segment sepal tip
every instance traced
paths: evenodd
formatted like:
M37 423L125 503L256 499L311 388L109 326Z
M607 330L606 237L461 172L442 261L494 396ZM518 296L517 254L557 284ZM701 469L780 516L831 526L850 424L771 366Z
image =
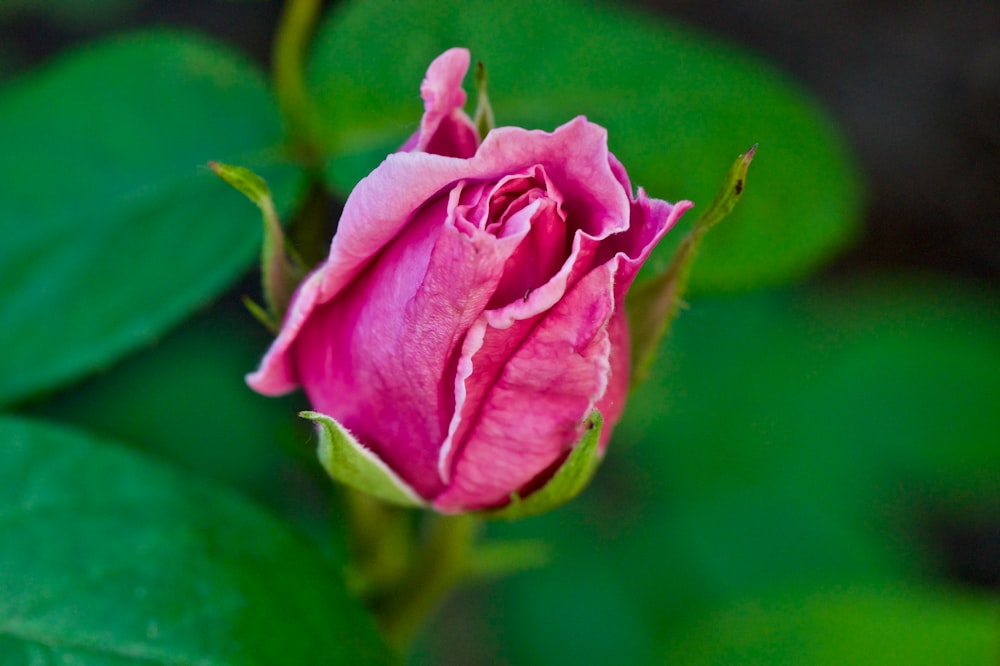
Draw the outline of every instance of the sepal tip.
M602 415L595 409L588 419L584 433L581 439L574 447L565 461L543 487L524 498L519 497L516 492L512 495L510 504L497 510L482 512L483 517L493 519L514 520L538 515L559 507L577 496L588 485L602 459L599 444L603 423Z
M322 465L331 477L344 484L389 503L412 507L423 507L427 503L374 452L361 444L351 433L332 417L315 411L302 411L299 416L315 423L320 437L317 454Z

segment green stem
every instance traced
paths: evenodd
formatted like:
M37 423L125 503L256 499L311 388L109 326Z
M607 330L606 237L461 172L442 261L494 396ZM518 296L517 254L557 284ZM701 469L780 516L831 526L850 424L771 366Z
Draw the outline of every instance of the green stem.
M272 54L273 62L272 72L275 94L280 108L288 122L293 143L307 161L316 162L318 152L312 140L315 114L304 77L304 63L308 44L322 4L321 0L287 0L278 25Z
M451 516L436 515L431 518L432 522L426 539L406 579L378 608L377 617L386 638L399 649L404 649L410 642L425 619L457 582L467 574L472 545L480 520L471 514Z
M413 555L411 514L408 510L389 505L365 493L344 486L344 494L349 524L353 557L353 582L355 590L361 598L374 599L397 586L405 577Z

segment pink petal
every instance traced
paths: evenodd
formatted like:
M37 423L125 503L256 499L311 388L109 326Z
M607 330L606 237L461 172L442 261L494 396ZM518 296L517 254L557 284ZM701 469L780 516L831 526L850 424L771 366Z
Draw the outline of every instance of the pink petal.
M437 469L438 451L445 438L454 404L454 368L465 333L482 311L498 284L507 258L520 239L514 237L500 241L479 229L471 236L453 223L444 224L459 197L457 187L448 198L440 196L419 212L397 239L351 283L351 288L318 309L303 328L295 353L296 370L315 409L336 418L426 498L443 488Z
M611 350L609 358L610 372L607 388L602 398L597 402L596 407L600 412L604 423L598 445L599 451L602 455L606 449L614 428L623 413L629 389L631 360L631 349L627 318L624 314L624 308L618 303L614 314L609 321L608 333Z
M461 86L470 62L469 50L462 48L452 48L437 57L430 65L421 87L421 95L424 101L425 109L420 128L400 149L405 152L417 151L452 157L470 157L475 154L479 142L478 133L470 118L463 110L467 96Z
M500 165L522 166L541 165L563 197L565 214L572 226L596 238L603 238L627 228L629 217L629 198L610 165L606 130L579 116L549 133L512 128L498 128L487 135L476 157L477 161L482 159L484 164L496 164L499 173L505 173Z
M605 392L610 372L608 324L614 310L613 281L616 267L614 263L596 268L579 282L540 322L514 354L507 360L499 377L482 403L478 417L463 448L456 453L451 485L433 500L434 506L444 512L491 506L505 502L512 491L521 488L565 453L582 435L585 419Z
M298 387L299 380L288 356L289 348L297 338L302 327L313 310L317 301L322 275L321 271L314 271L300 285L294 294L279 334L262 360L258 370L246 376L246 383L254 390L262 394L273 396L287 393Z
M462 175L464 161L438 157L422 153L390 155L379 167L357 185L345 204L337 233L332 242L329 256L296 290L278 337L273 343L257 371L247 376L247 383L255 390L268 395L275 395L291 391L302 381L291 364L288 355L303 325L316 308L332 300L362 272L371 260L407 226L412 216L429 198Z
M578 282L593 266L592 260L598 246L598 241L578 230L574 235L572 251L559 272L546 283L523 298L497 309L486 310L470 332L463 346L458 366L459 373L456 379L456 407L449 430L448 438L442 448L439 466L442 479L449 483L454 465L453 458L475 426L481 405L503 371L508 359L524 342L540 322L567 292L567 286Z
M672 205L662 200L650 199L640 187L636 199L632 202L630 216L632 221L628 230L602 245L602 252L620 254L622 259L616 279L616 292L620 300L631 285L636 275L658 242L677 222L683 214L693 206L692 202L683 200Z
M468 160L448 158L418 152L393 154L357 185L348 198L327 259L299 288L294 297L281 332L256 372L247 377L253 389L272 395L289 391L301 382L286 358L303 324L315 308L330 301L355 280L373 258L407 226L412 215L444 187L463 179L498 179L514 171L522 171L537 164L558 164L559 179L593 176L595 187L611 205L617 206L619 197L628 205L620 187L612 189L616 181L606 161L602 171L585 152L594 149L601 155L607 156L604 130L580 117L550 133L512 128L501 128L491 132L475 157ZM603 219L594 222L589 214L578 216L588 226L601 226ZM566 168L561 166L563 160L555 158L561 152L567 153Z

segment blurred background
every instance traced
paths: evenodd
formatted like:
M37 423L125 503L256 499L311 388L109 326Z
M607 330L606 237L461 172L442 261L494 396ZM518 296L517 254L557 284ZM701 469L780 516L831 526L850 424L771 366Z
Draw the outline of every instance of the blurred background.
M1000 34L1000 6L988 0L969 0L958 6L944 0L915 2L828 0L807 5L789 0L762 0L750 3L720 0L709 2L651 0L626 3L703 29L756 52L795 77L832 112L859 160L868 193L863 238L837 260L838 267L866 264L933 270L995 282L1000 274L1000 235L996 227L1000 209ZM198 29L239 47L265 68L269 65L271 41L282 3L262 0L167 1L137 0L5 0L0 7L2 35L0 70L6 76L39 64L67 48L116 32L157 25L183 26Z
M751 70L768 62L800 85L824 109L859 187L769 182L765 165L771 145L755 136L728 150L732 157L759 139L763 142L751 171L746 201L783 187L810 189L809 202L848 191L858 205L845 204L849 230L806 268L741 286L728 280L697 282L647 384L634 396L595 484L572 505L536 520L488 526L489 537L545 539L552 549L547 567L463 588L435 618L411 661L417 664L683 663L688 664L1000 664L1000 225L1000 4L985 0L912 2L674 1L632 2L630 8L735 45ZM267 346L269 335L242 311L241 296L257 293L256 276L248 276L214 305L113 368L61 392L21 400L18 412L79 424L229 483L300 525L327 548L336 549L323 523L325 486L308 468L307 429L291 420L302 399L264 400L243 389L240 379ZM280 2L1 0L0 5L0 82L11 81L76 46L141 27L178 26L195 29L242 50L266 70ZM694 195L676 189L650 193L674 200ZM239 446L206 449L202 442L239 441ZM776 263L788 238L771 238ZM185 416L150 432L175 412ZM726 161L702 167L724 173ZM809 209L795 223L809 226Z

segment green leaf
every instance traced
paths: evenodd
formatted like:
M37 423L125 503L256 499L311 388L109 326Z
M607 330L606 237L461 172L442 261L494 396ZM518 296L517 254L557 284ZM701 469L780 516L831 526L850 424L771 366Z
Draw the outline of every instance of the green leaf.
M511 503L504 508L483 514L486 518L513 520L542 514L560 506L577 496L591 480L601 460L601 456L598 449L603 420L599 412L594 411L589 419L583 436L573 449L568 457L548 482L538 490L522 499L515 494L511 499Z
M912 666L950 664L975 666L993 664L1000 651L1000 606L995 599L979 598L956 591L921 589L888 589L854 587L742 602L719 610L710 616L687 627L684 637L671 647L662 662L697 666L739 664L750 666L841 666L845 664L904 664Z
M661 359L645 387L633 395L617 434L653 456L668 485L700 497L713 497L747 483L799 492L860 512L895 505L878 500L888 476L905 473L906 483L920 496L980 503L994 497L1000 472L1000 449L994 444L1000 421L994 398L1000 394L1000 301L995 293L958 282L904 276L874 275L824 285L732 298L704 298L694 302L661 349ZM662 447L664 439L678 444Z
M332 417L313 411L302 411L300 416L316 423L320 438L318 454L321 463L331 477L344 484L390 503L406 506L422 506L426 503L383 461L372 451L366 448Z
M920 575L937 566L927 546L927 515L961 516L966 511L996 506L1000 451L995 444L1000 425L995 396L1000 395L1000 311L996 295L953 282L870 276L792 290L694 300L660 349L659 360L647 383L633 394L610 449L602 478L640 476L635 492L642 508L647 540L621 544L640 570L649 565L688 572L682 581L665 581L659 592L692 604L711 600L706 589L723 598L752 593L765 586ZM661 627L683 616L683 603L678 603ZM643 596L649 584L639 576L630 585ZM618 458L616 442L629 446Z
M501 655L468 660L527 664L686 663L690 653L711 655L721 637L712 618L722 609L752 608L794 588L807 596L855 586L892 586L943 577L943 547L933 530L942 519L960 525L991 524L998 501L1000 409L1000 299L997 292L961 282L869 274L791 289L695 298L662 345L650 379L632 395L589 492L559 512L512 523L490 521L486 537L491 540L542 538L552 544L554 566L521 574L463 601L459 624L437 628L445 636L454 636L465 618L485 614L494 619L468 644L495 646ZM830 629L842 641L854 630L860 643L881 623L894 630L906 621L908 602L887 602L882 610L868 612L859 626ZM793 600L758 620L731 624L730 629L750 638L798 623L803 607ZM957 603L955 624L941 622L949 641L970 633L981 647L986 616L967 612ZM805 640L824 641L824 624L817 621L798 635ZM924 628L934 622L914 611L914 623ZM752 663L738 658L716 663Z
M269 334L234 303L226 310L216 308L192 318L154 345L123 360L113 368L21 410L31 417L58 421L114 440L124 442L237 489L276 508L294 508L300 513L310 503L301 494L316 490L307 484L291 453L298 453L314 465L309 451L302 446L309 433L307 426L288 416L303 408L301 396L265 397L252 392L245 384L244 374L256 364L270 339Z
M430 61L450 46L466 46L490 71L490 98L498 124L552 129L581 113L608 128L610 148L624 162L634 184L643 186L653 196L670 200L688 199L705 208L717 190L720 171L745 147L759 141L762 153L754 173L754 191L727 223L707 239L691 282L692 290L744 288L786 282L811 271L848 243L858 228L860 208L859 184L853 163L827 114L787 77L753 56L694 30L649 15L599 4L559 0L542 4L527 0L487 3L370 0L344 4L319 29L310 69L313 90L328 124L329 180L344 194L417 128L421 113L419 85ZM663 269L696 216L690 214L661 244L648 262L652 273Z
M109 363L156 336L227 287L249 265L260 243L260 227L244 203L204 165L208 159L223 159L248 165L268 179L280 208L287 207L296 186L298 170L286 164L281 152L282 128L263 77L247 61L227 49L190 34L152 30L75 51L0 90L0 198L0 265L5 269L0 288L0 403L10 402L63 383Z
M6 417L0 420L0 515L4 533L0 544L0 649L5 663L174 664L332 664L391 663L370 619L345 591L339 567L321 557L299 536L237 496L105 442L43 424Z

